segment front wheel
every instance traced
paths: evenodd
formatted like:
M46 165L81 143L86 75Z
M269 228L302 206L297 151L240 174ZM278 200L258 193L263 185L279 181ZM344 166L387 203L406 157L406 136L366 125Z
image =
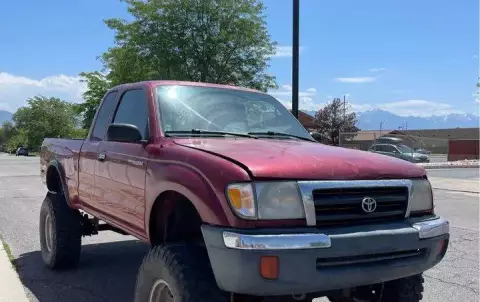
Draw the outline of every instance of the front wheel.
M388 282L385 283L383 299L382 301L401 302L417 302L423 299L424 284L424 279L422 274L416 275Z
M328 297L331 302L355 302L359 301L366 302L418 302L422 300L424 287L423 288L424 279L422 274L412 276L383 283L367 286L359 287L352 291L352 295L348 298L336 297Z
M228 302L228 295L219 289L214 278L206 250L201 247L185 244L172 245L154 246L151 250L145 257L138 272L134 299L135 302Z

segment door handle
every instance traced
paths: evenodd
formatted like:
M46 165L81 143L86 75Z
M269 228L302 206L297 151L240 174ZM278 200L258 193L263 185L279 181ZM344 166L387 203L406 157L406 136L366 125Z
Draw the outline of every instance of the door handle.
M99 152L98 157L97 159L102 162L105 161L106 155L104 153L100 153Z

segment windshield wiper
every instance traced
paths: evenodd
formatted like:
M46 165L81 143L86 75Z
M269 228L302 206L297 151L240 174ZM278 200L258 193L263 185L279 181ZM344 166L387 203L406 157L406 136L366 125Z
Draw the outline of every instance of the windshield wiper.
M183 134L191 134L200 135L204 134L217 135L228 135L240 137L245 137L257 139L259 138L249 133L226 132L227 131L214 131L199 129L193 129L189 131L165 131L165 136L170 137L175 135L178 134L182 135Z
M315 142L317 141L308 138L291 134L281 132L267 131L265 132L250 132L247 134L254 135L262 135L271 136L276 137L274 136L286 137L295 138L308 141Z

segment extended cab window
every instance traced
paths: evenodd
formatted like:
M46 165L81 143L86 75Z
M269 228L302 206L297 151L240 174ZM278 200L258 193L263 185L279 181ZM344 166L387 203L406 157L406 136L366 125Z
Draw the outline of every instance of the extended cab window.
M109 124L111 115L115 107L116 103L117 92L115 91L108 94L103 101L96 118L94 128L92 132L91 138L95 140L103 140L106 132L106 125Z
M130 90L125 92L122 97L114 118L114 123L122 123L135 125L140 131L144 140L147 140L149 135L148 126L148 116L147 101L146 96L144 91L140 89Z

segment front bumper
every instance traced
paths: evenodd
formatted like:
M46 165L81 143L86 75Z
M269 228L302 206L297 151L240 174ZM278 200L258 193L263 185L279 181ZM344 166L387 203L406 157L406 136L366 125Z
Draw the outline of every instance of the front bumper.
M448 247L449 233L449 225L446 220L438 217L428 220L408 220L394 223L323 229L309 228L296 229L240 230L223 228L204 225L202 229L212 267L218 286L223 290L236 293L265 296L316 293L384 282L421 273L435 265L442 260ZM265 256L277 256L279 263L279 273L277 279L264 279L259 272L260 259Z

